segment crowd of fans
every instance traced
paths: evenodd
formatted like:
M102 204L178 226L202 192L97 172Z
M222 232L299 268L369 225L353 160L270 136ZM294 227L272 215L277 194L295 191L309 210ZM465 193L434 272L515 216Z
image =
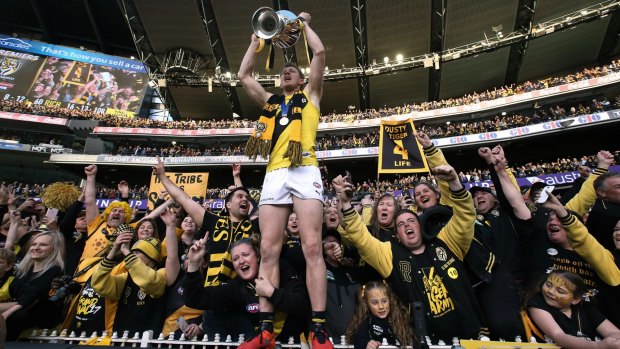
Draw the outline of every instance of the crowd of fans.
M34 132L30 132L11 130L2 130L0 133L0 141L8 141L17 142L23 144L41 144L41 143L54 145L59 143L58 137L54 135L42 133Z
M530 177L556 173L578 171L583 167L593 168L596 164L596 155L581 155L583 156L559 158L554 161L546 162L540 161L521 164L519 163L510 164L510 169L516 178ZM354 194L371 193L380 193L393 192L400 189L412 189L416 183L428 181L434 183L436 178L431 174L418 174L377 181L362 174L354 183ZM3 181L1 185L17 196L25 198L41 196L46 188L46 184L28 183ZM473 168L458 172L460 182L464 184L491 180L490 169ZM103 199L117 199L122 196L118 188L97 186L96 191L96 197ZM147 199L149 187L145 184L135 184L128 187L130 199ZM229 192L228 188L208 188L204 199L224 199ZM614 165L620 163L620 150L611 151L614 157ZM325 182L327 191L332 191L331 183ZM326 166L321 166L325 176L329 175Z
M547 78L535 81L529 81L484 91L480 93L474 92L458 98L452 98L393 107L387 107L362 111L353 109L346 113L329 113L321 116L321 122L347 122L352 123L359 120L379 118L394 115L404 114L414 111L425 111L458 106L467 105L509 96L607 75L620 70L620 61L614 60L611 64L599 67L585 68L581 71L563 76ZM0 110L5 111L58 117L74 119L91 119L100 120L102 126L119 127L150 128L179 129L213 129L236 128L251 128L255 124L252 120L236 118L232 119L193 120L181 121L161 121L138 118L117 117L110 115L98 114L91 110L70 109L57 107L50 107L3 99L0 103ZM548 111L549 117L553 117L554 111Z
M327 175L325 190L335 193L325 204L323 216L323 251L327 272L326 326L332 338L344 337L358 349L377 349L385 339L390 345L408 345L415 341L449 342L454 338L529 339L550 340L565 348L620 348L620 234L620 174L607 171L618 159L620 151L606 152L543 163L509 164L501 146L477 149L488 168L464 170L454 169L424 131L416 136L435 175L406 176L392 181L365 181L347 184L347 177ZM260 226L256 220L257 198L242 186L240 166L233 166L233 187L209 190L205 198L225 197L226 209L218 214L210 212L169 180L161 162L153 170L165 188L152 209L143 217L127 204L127 199L146 196L147 186L130 186L121 179L117 188L96 188L97 166L84 167L85 183L83 190L49 192L50 185L9 182L0 185L0 312L6 323L8 340L17 339L23 330L35 327L61 328L77 332L140 332L149 330L193 339L204 334L260 339L259 320L273 321L258 313L258 297L270 300L278 317L279 340L305 341L303 333L311 317L304 279L306 269L299 236L300 224L294 213L289 216L286 230L282 232L282 257L279 284L275 285L258 275ZM617 69L617 61L608 66L585 70L568 76L520 84L465 97L377 111L367 115L435 109L478 102L607 74ZM527 125L534 119L551 120L605 108L604 101L594 101L591 106L558 107L512 118L500 116L480 122L420 128L436 137ZM543 191L544 184L518 189L510 176L530 176L578 169L580 176L569 190L560 195ZM177 156L193 156L208 150L179 145L162 148L122 145L117 150L119 154ZM378 141L376 133L359 136L322 138L318 147L354 147ZM408 307L423 309L416 320L425 323L426 333L415 332ZM492 179L494 188L474 187L468 193L462 184ZM272 349L275 343L243 342L244 348ZM100 213L96 198L118 199ZM396 189L412 189L413 195L393 196ZM91 338L88 344L105 344L106 339ZM352 178L368 176L358 169ZM356 113L331 118L340 121ZM186 124L166 123L187 129Z
M589 344L579 337L618 338L620 269L612 258L620 249L614 234L620 201L616 193L620 175L606 172L618 159L620 151L563 159L549 163L511 164L516 176L579 168L581 175L572 188L557 198L550 194L546 202L537 204L542 185L519 191L510 180L506 157L501 147L478 149L478 155L488 162L488 169L465 172L453 169L423 131L418 136L430 166L442 168L433 176L411 176L389 181L348 184L342 176L329 177L334 195L325 205L323 245L328 278L327 325L332 338L343 336L357 348L375 338L386 338L391 345L403 339L399 323L412 334L408 319L388 318L410 313L398 311L412 296L396 288L410 276L423 284L421 294L441 295L442 301L432 297L418 299L429 312L441 311L470 318L466 323L457 318L454 326L441 325L450 319L424 316L430 342L450 341L452 337L504 339L526 338L541 332L539 340L550 338L565 348L586 348ZM224 189L211 189L209 195L220 197L225 193L226 209L218 215L208 211L168 180L162 164L153 168L165 187L154 207L144 218L123 201L147 189L120 181L118 188L96 188L97 166L86 166L84 190L67 200L65 192L44 193L49 186L4 182L0 187L0 215L3 219L0 254L0 282L9 292L0 294L0 308L8 326L8 339L16 339L23 330L34 326L52 328L60 324L71 332L147 331L182 334L187 338L216 334L254 338L258 316L247 308L261 296L270 297L278 311L289 313L279 339L297 341L307 322L309 301L303 284L305 268L298 236L300 222L292 213L283 236L283 266L279 288L258 278L258 224L253 223L258 200L242 187L240 166L232 166L234 186ZM387 268L393 261L387 254L391 243L410 249L428 246L414 255L429 253L429 265L418 268L430 277L399 272L396 276ZM550 331L541 310L553 314L568 311L579 313L576 329L558 320L563 332ZM468 195L461 183L479 179L493 179L494 189L474 187ZM588 230L575 216L586 220L593 237L588 248L572 243L588 235ZM375 297L389 297L392 309L374 312ZM118 199L100 214L94 199L101 196ZM564 288L571 302L560 302L557 288ZM60 196L66 204L51 215L46 206L58 206ZM394 196L395 189L412 189L414 195ZM521 310L525 310L535 327L524 326ZM368 332L367 326L374 329L385 326L383 333ZM42 193L48 196L41 202L30 199ZM584 292L600 303L582 300ZM354 178L364 178L364 172L355 170ZM349 187L354 195L343 194ZM434 286L444 290L434 294ZM70 296L74 302L61 301Z
M593 99L589 105L583 105L586 103L578 103L574 105L551 106L546 110L537 105L532 109L509 115L505 113L487 118L479 121L457 122L448 122L442 125L430 126L421 125L419 129L427 132L432 139L436 138L449 137L497 131L568 118L597 112L601 112L620 105L617 100L612 107L610 102L604 97L597 99Z
M561 106L557 105L546 109L536 108L509 115L498 115L485 118L477 121L455 122L429 126L422 124L418 125L418 129L427 133L432 139L497 131L587 114L606 110L612 107L610 103L605 97L598 99L593 99L590 106L583 103L576 103ZM197 145L174 144L165 146L156 146L152 144L128 144L118 143L113 155L174 157L185 156L235 156L244 154L244 140L229 144ZM373 130L364 134L343 135L339 136L331 134L321 134L317 137L316 150L328 150L371 147L378 146L379 140L378 131Z
M551 106L544 108L537 106L533 108L508 115L504 113L480 119L460 122L450 122L432 125L418 124L416 128L427 133L432 139L439 138L497 131L597 112L603 111L620 105L613 105L604 97L592 99L590 103L582 102L575 102L568 104ZM135 156L184 157L201 156L238 156L244 154L245 141L237 141L224 143L218 142L209 145L199 144L176 144L161 145L150 143L141 144L120 142L115 144L112 155ZM378 146L379 136L377 131L373 130L364 134L349 134L345 135L321 134L317 137L316 150L329 150L371 147ZM58 143L56 136L50 134L5 130L0 133L0 139L15 141L28 144L54 144ZM82 144L76 143L73 147L80 147Z
M30 183L25 183L17 181L2 181L0 185L13 195L19 198L25 199L30 198L40 198L47 186L46 184ZM116 199L121 197L121 194L117 188L101 187L96 187L96 198L107 199ZM136 199L146 199L148 195L148 188L145 184L141 186L135 185L128 188L130 197Z
M176 157L209 156L226 156L243 155L242 143L237 144L231 144L227 146L216 144L208 146L202 145L195 145L175 144L164 146L143 145L139 144L133 145L126 144L128 145L117 144L116 148L113 152L113 155L133 156L145 156Z
M244 155L244 141L237 141L239 142L225 145L218 143L211 145L187 144L174 144L163 146L156 146L152 144L117 144L112 155L135 156L186 157L197 156L235 156ZM371 147L378 146L378 131L374 131L361 135L344 136L328 135L323 137L317 138L316 150L328 150L354 148Z
M556 173L578 171L583 167L593 168L596 164L596 155L584 155L579 157L565 158L559 158L554 161L548 162L531 162L523 164L516 163L510 164L509 168L516 178L530 177ZM400 189L411 189L415 187L416 183L429 181L435 184L435 177L431 174L416 174L414 175L404 176L391 180L385 180L367 179L354 183L354 189L356 194L365 193L380 193L393 192ZM490 170L486 168L482 169L471 169L458 172L460 182L464 184L491 180ZM620 150L616 150L610 153L614 156L613 165L620 163ZM328 182L327 189L332 190Z

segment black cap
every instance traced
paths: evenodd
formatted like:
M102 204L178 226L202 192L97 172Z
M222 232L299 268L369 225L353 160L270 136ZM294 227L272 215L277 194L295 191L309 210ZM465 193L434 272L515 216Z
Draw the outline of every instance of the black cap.
M473 195L478 191L483 191L491 194L496 197L497 196L496 191L492 188L488 187L475 186L471 187L469 191Z
M447 206L441 205L436 205L425 210L424 210L423 214L418 217L419 222L423 235L424 239L427 240L436 237L440 230L445 226L452 216L453 212L451 208Z

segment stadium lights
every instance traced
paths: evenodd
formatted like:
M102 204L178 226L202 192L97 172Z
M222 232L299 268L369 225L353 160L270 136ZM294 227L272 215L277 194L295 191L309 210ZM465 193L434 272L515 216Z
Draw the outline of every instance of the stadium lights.
M425 57L423 60L423 67L426 68L432 67L433 63L433 59L429 57Z
M504 25L500 24L496 26L492 26L492 30L496 35L496 37L500 39L503 38L503 34L502 32L503 26Z
M362 76L386 74L418 68L440 68L440 63L467 57L509 46L515 43L539 37L570 28L582 23L602 18L612 12L620 9L620 0L606 0L596 4L564 15L552 20L532 25L531 28L525 28L509 33L504 33L502 25L493 26L494 36L486 37L482 40L465 45L448 49L441 52L432 53L411 57L404 57L400 60L400 55L396 56L396 60L392 61L387 56L383 58L383 64L378 63L375 58L369 66L344 67L336 69L325 68L325 81L335 81L358 78ZM216 65L214 77L200 76L165 77L169 85L184 86L207 86L210 78L212 85L220 86L230 84L233 78L237 84L237 77L229 73L222 75L222 68ZM280 86L280 81L278 75L256 75L257 81L267 86Z

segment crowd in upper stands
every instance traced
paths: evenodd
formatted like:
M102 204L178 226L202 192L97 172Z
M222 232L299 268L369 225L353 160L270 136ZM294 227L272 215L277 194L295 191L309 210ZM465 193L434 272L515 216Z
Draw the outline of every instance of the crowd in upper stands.
M429 126L422 124L418 125L418 129L428 133L431 139L497 131L566 118L607 110L612 107L609 101L604 97L600 99L593 99L590 105L585 106L581 103L562 106L557 105L545 109L540 107L509 115L499 115L488 117L478 121L454 122ZM190 156L226 156L243 155L244 141L238 142L226 145L215 144L210 146L177 144L160 147L150 144L144 145L136 144L132 145L120 143L116 144L115 155L153 156L167 157ZM344 135L340 136L325 134L318 134L316 145L316 150L327 150L372 147L378 146L379 138L378 131L372 131L365 134Z
M620 70L620 60L615 60L610 64L599 67L585 68L578 72L561 76L520 83L484 91L479 93L475 92L458 98L450 98L437 101L424 102L394 107L387 107L362 111L353 109L346 113L329 113L321 116L321 122L346 122L351 123L358 120L379 118L392 115L404 114L414 111L425 111L471 104L538 90L569 83L604 76ZM193 120L181 121L161 121L138 118L114 117L116 116L98 114L93 111L82 111L77 108L72 109L44 106L10 100L4 101L0 102L0 110L5 111L58 117L74 119L95 119L101 121L100 125L105 126L148 128L185 129L251 128L254 124L253 120L236 118L232 119ZM553 110L548 113L553 114Z
M589 104L582 102L551 106L543 108L537 105L532 108L508 115L504 113L479 119L460 122L448 122L440 124L430 125L421 122L416 125L419 130L427 132L432 139L439 138L497 131L550 121L598 112L620 107L619 100L613 104L604 97L592 99ZM200 156L236 156L244 154L245 141L218 143L209 145L191 144L176 144L161 146L151 143L140 144L121 142L115 143L114 155L137 156L183 157ZM377 130L373 130L364 134L351 134L339 136L332 134L318 134L316 146L316 150L329 150L353 148L373 147L378 146L379 138ZM27 144L58 144L57 135L19 131L4 130L0 134L0 140L4 139Z
M480 121L456 122L452 122L437 126L430 127L422 125L420 129L426 131L431 138L438 138L481 133L497 131L562 119L604 111L617 106L616 104L613 105L604 97L600 99L593 99L590 106L579 103L575 105L551 106L546 109L536 104L532 110L524 110L523 113L512 113L510 116L505 113L484 119Z
M8 130L2 130L0 133L0 141L13 141L24 144L38 144L42 143L55 145L59 143L57 136L48 134L41 133L20 131Z

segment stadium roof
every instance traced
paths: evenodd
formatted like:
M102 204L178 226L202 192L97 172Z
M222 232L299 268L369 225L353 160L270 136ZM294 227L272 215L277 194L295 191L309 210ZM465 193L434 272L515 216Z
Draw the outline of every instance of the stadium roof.
M251 31L250 19L255 10L263 6L290 10L295 13L306 12L312 14L312 27L320 36L326 48L327 64L331 70L363 66L366 71L374 61L381 67L385 56L394 62L398 53L406 58L440 52L488 39L492 42L509 39L510 32L541 28L540 24L563 16L564 28L546 26L535 39L496 46L474 54L450 55L452 59L441 62L439 69L419 67L385 74L370 74L365 78L336 79L325 82L322 113L345 111L350 106L365 109L460 96L473 91L481 91L506 84L573 70L584 65L605 63L618 54L619 11L602 12L578 25L578 16L565 17L602 1L566 0L450 0L271 0L117 0L4 0L4 10L0 14L0 33L21 35L27 38L126 56L150 57L151 67L163 64L167 54L181 48L188 52L194 52L201 58L199 72L205 76L214 76L216 65L235 74L249 43ZM234 111L251 119L259 112L239 86L223 88L216 85L210 93L207 87L177 86L169 83L166 88L183 118L231 118ZM295 46L297 60L301 67L308 66L302 44ZM146 34L136 51L132 32L139 38L142 30ZM275 67L281 66L285 55L278 49L275 60ZM264 52L256 61L261 75L266 57ZM130 19L131 31L125 16Z

